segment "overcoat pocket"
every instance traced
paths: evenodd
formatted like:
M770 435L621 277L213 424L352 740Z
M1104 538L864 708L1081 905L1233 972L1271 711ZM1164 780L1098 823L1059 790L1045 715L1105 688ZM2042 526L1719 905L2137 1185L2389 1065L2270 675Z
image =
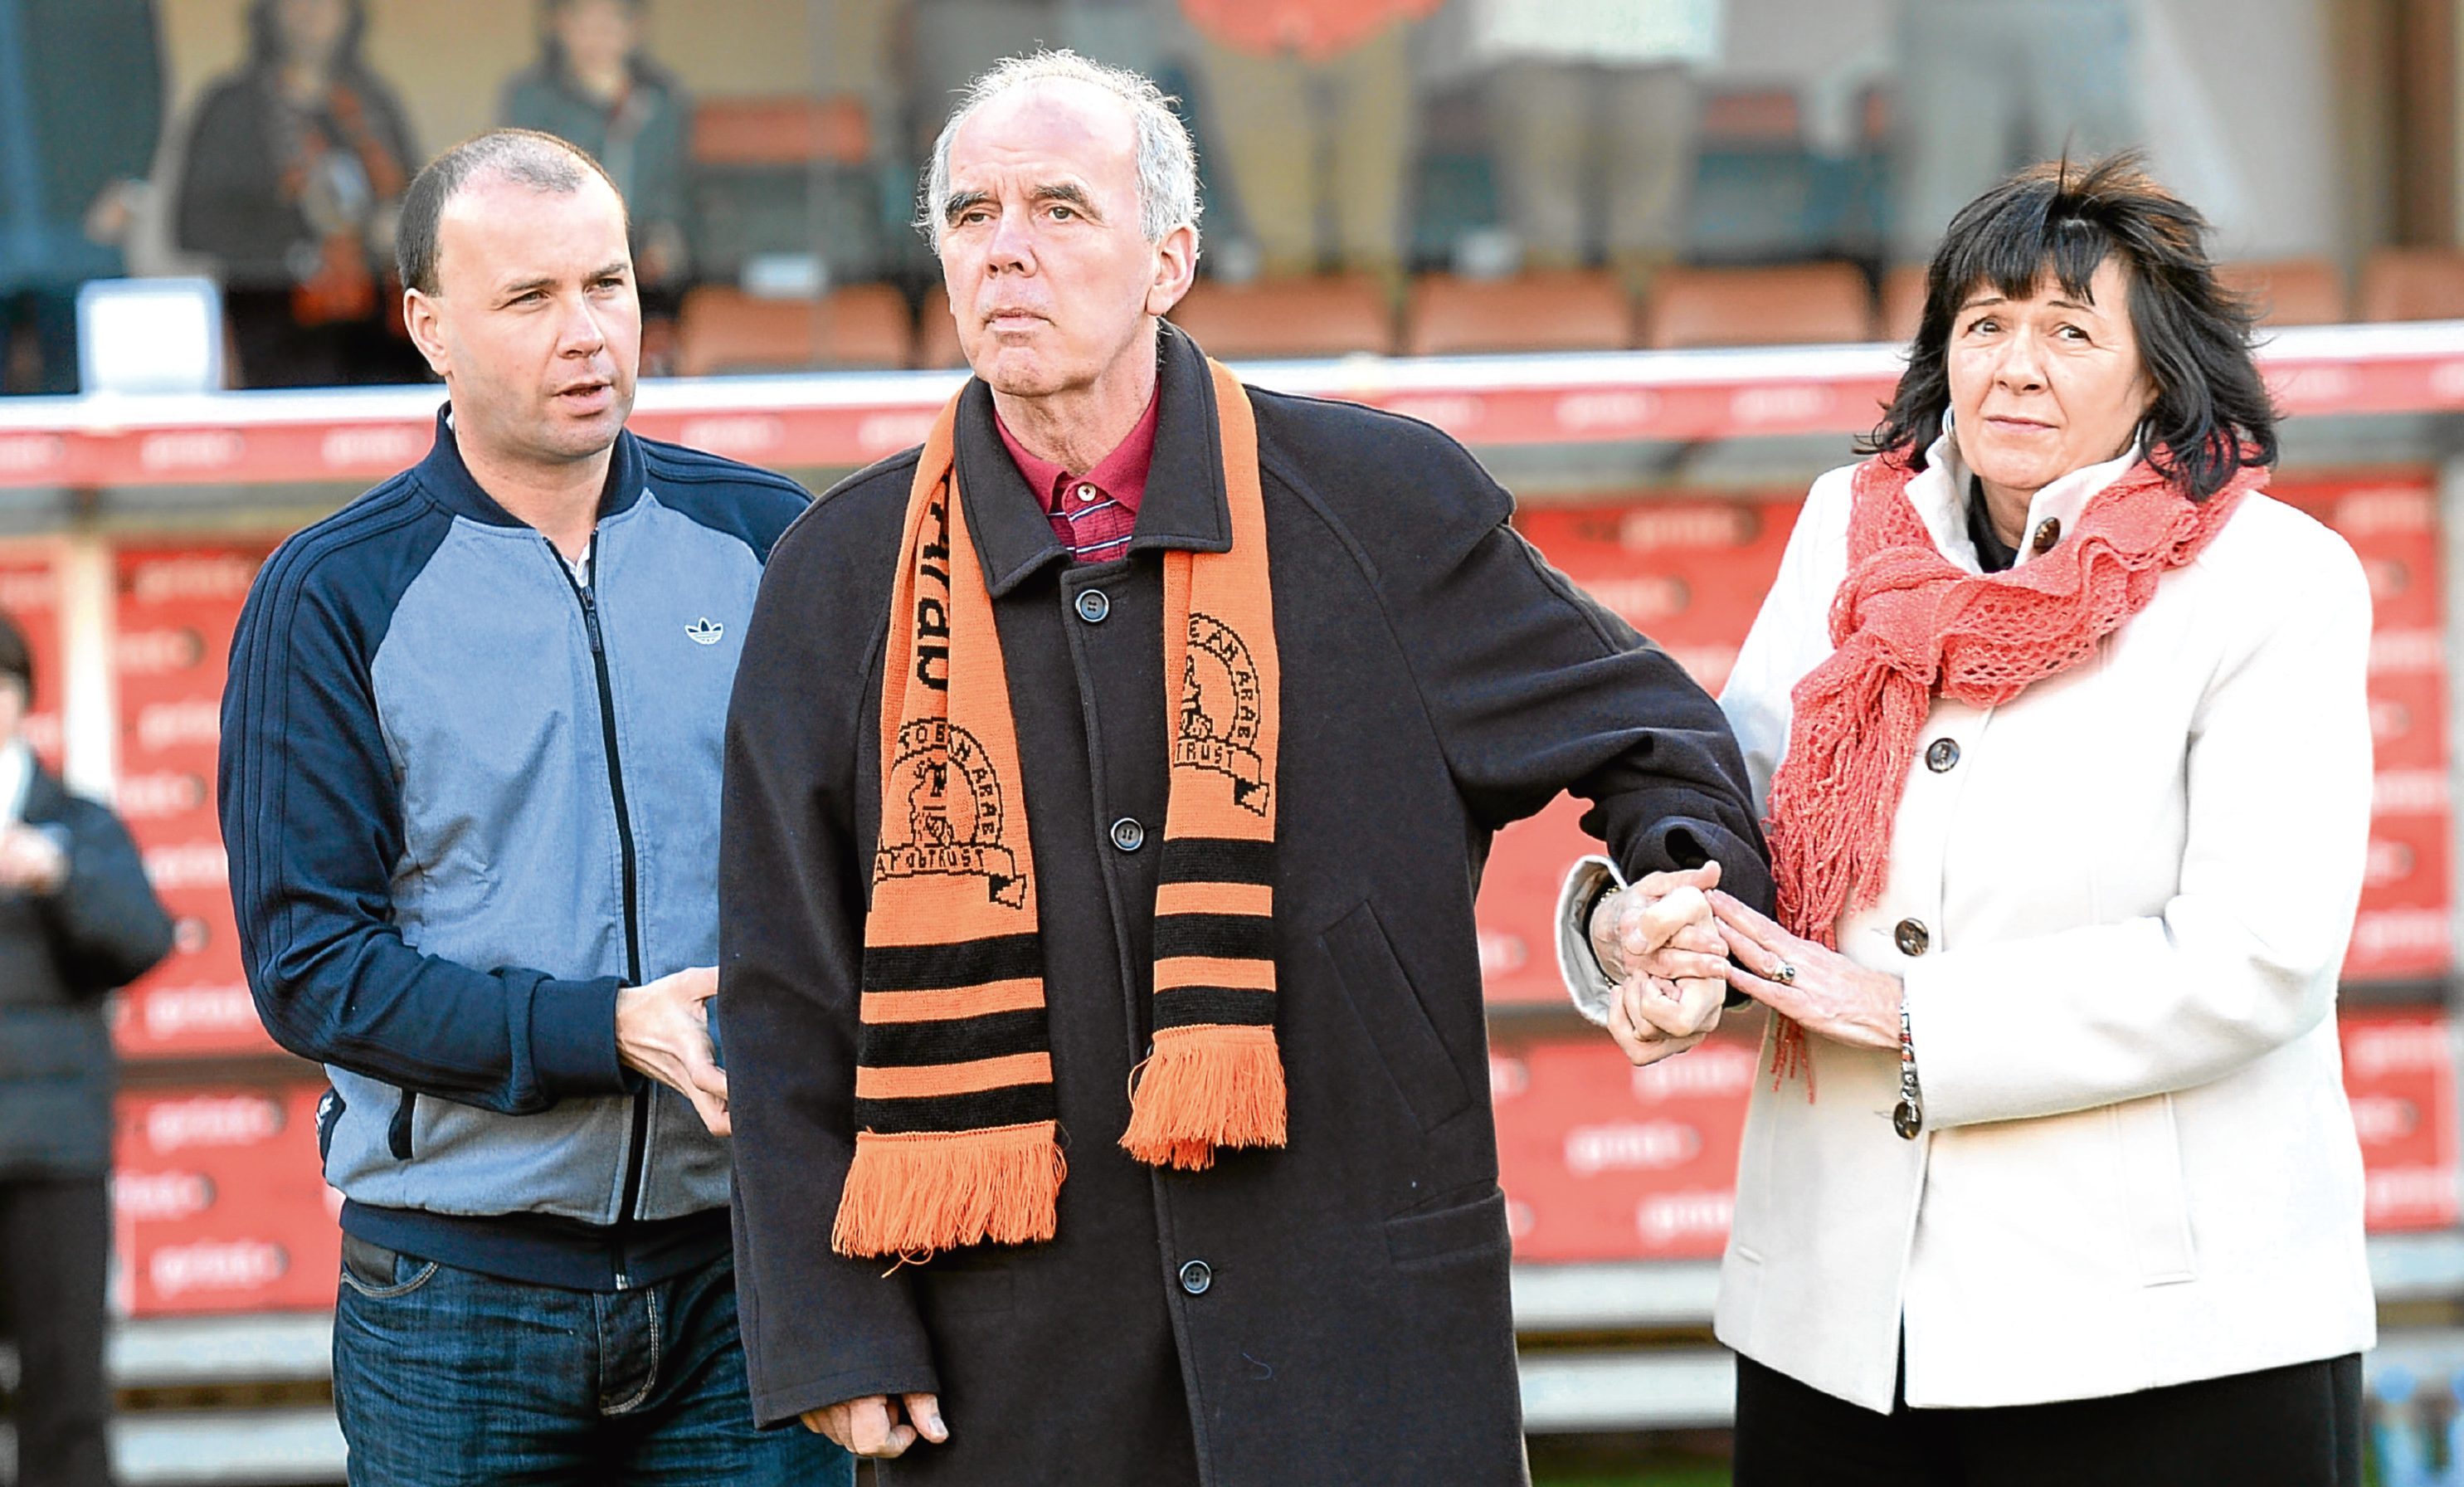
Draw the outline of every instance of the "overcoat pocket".
M1322 940L1355 1011L1368 1032L1390 1076L1424 1132L1432 1130L1471 1105L1470 1090L1430 1017L1419 992L1405 973L1371 904L1365 899L1322 934Z

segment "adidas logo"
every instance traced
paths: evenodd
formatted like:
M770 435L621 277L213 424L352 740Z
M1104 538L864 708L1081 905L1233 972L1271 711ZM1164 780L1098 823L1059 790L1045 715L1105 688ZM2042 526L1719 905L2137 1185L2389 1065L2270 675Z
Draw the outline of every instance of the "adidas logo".
M704 646L715 645L723 636L726 631L724 625L703 616L686 627L686 633L695 643Z

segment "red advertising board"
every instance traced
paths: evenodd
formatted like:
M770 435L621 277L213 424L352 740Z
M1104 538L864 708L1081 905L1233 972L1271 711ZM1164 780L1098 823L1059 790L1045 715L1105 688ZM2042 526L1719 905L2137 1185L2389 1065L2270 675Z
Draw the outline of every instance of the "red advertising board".
M2343 975L2354 982L2435 978L2453 963L2451 928L2453 885L2442 545L2433 476L2426 470L2399 470L2277 481L2270 493L2318 517L2345 539L2362 561L2372 590L2375 619L2368 680L2376 772L2369 867Z
M1501 1165L1517 1260L1529 1261L1717 1257L1727 1243L1746 1099L1758 1065L1756 1045L1741 1035L1718 1035L1682 1056L1635 1070L1605 1035L1499 1046L1490 1060Z
M123 1307L133 1316L330 1307L339 1257L338 1199L322 1182L314 1114L322 1085L291 1085L237 1086L123 1097L119 1103L114 1190L116 1252Z
M128 990L115 1035L123 1055L141 1058L272 1051L248 993L238 950L214 798L221 699L230 644L249 585L272 544L260 543L123 548L116 554L115 656L119 725L119 807L142 851L155 888L179 925L171 957Z
M1746 1104L1759 1065L1753 1041L1761 1019L1749 1017L1687 1054L1640 1070L1632 1069L1604 1033L1500 1043L1490 1058L1501 1166L1518 1260L1539 1262L1718 1257L1726 1245ZM2459 1222L2455 1064L2450 1020L2442 1010L2358 1009L2340 1018L2346 1085L2362 1149L2366 1186L2365 1222L2372 1232L2447 1229Z
M2449 1019L2441 1010L2367 1010L2346 1012L2340 1023L2346 1086L2365 1165L2365 1220L2372 1231L2438 1230L2453 1227L2459 1218L2454 1052Z

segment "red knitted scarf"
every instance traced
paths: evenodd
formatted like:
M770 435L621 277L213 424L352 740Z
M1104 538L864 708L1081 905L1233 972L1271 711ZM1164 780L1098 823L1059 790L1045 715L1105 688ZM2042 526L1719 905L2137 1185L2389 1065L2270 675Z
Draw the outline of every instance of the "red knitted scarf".
M2069 669L2150 601L2162 575L2195 559L2268 471L2249 464L2221 491L2198 502L2143 459L2089 501L2072 531L2050 549L2000 575L1970 574L1943 556L1905 493L1914 473L1904 448L1867 460L1854 474L1847 572L1834 597L1829 622L1836 651L1794 686L1789 747L1770 788L1767 823L1782 923L1793 933L1834 948L1840 918L1877 903L1886 881L1895 818L1934 695L1987 708L2008 702L2033 683ZM1774 1075L1807 1067L1802 1027L1782 1021Z

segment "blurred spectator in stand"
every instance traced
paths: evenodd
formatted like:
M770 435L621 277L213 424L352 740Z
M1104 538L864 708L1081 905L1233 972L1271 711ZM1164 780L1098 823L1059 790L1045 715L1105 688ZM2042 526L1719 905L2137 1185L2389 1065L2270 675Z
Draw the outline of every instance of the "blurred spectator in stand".
M154 8L149 0L0 0L0 367L9 392L70 393L77 390L75 294L82 281L123 274L121 247L139 202L163 123L163 80Z
M1160 70L1168 48L1163 29L1170 17L1168 0L912 0L905 8L912 134L917 161L923 160L962 90L998 59L1063 47L1100 62L1150 74ZM843 0L860 6L878 0Z
M2144 143L2136 77L2138 0L1901 0L1897 190L1890 236L1896 261L1923 264L1956 211L2019 166L2057 157L2083 161Z
M1557 0L1465 0L1461 9L1468 58L1483 74L1504 206L1527 267L1571 269L1606 259L1635 283L1679 255L1695 161L1698 106L1692 68L1717 56L1725 0L1598 0L1573 7Z
M1435 11L1440 0L1181 0L1183 12L1199 33L1213 123L1257 269L1273 276L1311 273L1325 263L1317 231L1322 207L1330 209L1335 231L1332 255L1343 268L1399 279L1402 256L1402 206L1413 144L1411 25Z
M629 210L636 271L646 314L671 313L690 264L686 233L686 187L692 109L683 86L673 74L649 56L643 44L647 0L542 0L541 57L507 83L499 111L502 124L554 134L580 146L596 158L618 188Z
M249 10L250 59L242 70L213 86L200 105L188 140L177 211L178 246L219 257L240 381L253 387L425 381L427 370L402 330L399 286L390 270L395 224L407 181L421 162L396 95L361 58L365 11L363 0L255 0Z
M108 1190L115 1072L101 999L147 971L171 949L173 925L153 894L137 850L120 820L105 807L72 795L35 758L18 731L32 700L33 677L28 642L13 623L0 614L0 1308L21 1362L15 1410L19 1487L105 1487L110 1479L106 1433L110 1406L103 1366L107 1260L113 1244Z

